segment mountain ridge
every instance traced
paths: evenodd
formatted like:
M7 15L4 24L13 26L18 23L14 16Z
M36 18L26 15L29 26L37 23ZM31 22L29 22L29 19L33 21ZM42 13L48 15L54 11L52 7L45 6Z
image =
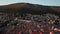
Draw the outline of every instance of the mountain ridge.
M35 12L37 14L42 12L45 13L43 12L47 13L46 12L50 13L50 11L53 15L53 13L58 14L60 13L60 6L47 6L35 4L25 3L16 3L14 4L7 5L3 6L0 6L0 12L10 12L8 11L13 12L27 12L34 13Z

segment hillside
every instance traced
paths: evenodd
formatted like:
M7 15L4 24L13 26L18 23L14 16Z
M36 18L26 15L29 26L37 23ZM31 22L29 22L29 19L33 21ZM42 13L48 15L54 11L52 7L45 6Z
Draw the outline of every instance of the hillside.
M18 12L22 13L22 12L35 14L46 13L59 14L60 14L60 7L56 6L46 6L34 4L24 3L15 3L17 4L13 4L2 6L0 6L0 12L8 12L8 13L12 12L10 13L14 12Z
M8 5L0 6L0 34L49 34L53 32L55 34L59 33L58 34L60 33L60 6L47 6L35 4L25 3L15 3L17 4L12 4Z

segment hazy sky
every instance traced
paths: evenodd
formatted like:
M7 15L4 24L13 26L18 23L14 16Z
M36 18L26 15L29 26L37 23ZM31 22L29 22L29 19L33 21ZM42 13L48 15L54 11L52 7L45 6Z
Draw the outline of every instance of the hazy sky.
M60 0L0 0L0 5L5 5L15 3L21 2L19 3L23 2L36 4L48 5L56 6L60 6Z

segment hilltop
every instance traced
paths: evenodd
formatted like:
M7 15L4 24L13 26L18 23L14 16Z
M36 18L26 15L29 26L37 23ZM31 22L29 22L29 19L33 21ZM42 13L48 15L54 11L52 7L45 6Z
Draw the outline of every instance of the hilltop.
M25 3L17 3L8 5L2 6L0 6L0 12L6 12L11 13L9 12L13 13L17 12L22 13L27 13L36 14L49 13L56 14L60 14L60 6L47 6L35 4Z

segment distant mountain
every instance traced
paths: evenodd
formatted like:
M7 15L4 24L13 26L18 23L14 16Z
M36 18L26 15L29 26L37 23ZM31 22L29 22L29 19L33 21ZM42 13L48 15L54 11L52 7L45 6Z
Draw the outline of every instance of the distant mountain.
M14 4L7 5L3 6L0 6L0 12L4 12L13 13L19 12L20 13L26 13L37 14L50 13L60 15L60 6L47 6L34 4L26 3L16 3Z

